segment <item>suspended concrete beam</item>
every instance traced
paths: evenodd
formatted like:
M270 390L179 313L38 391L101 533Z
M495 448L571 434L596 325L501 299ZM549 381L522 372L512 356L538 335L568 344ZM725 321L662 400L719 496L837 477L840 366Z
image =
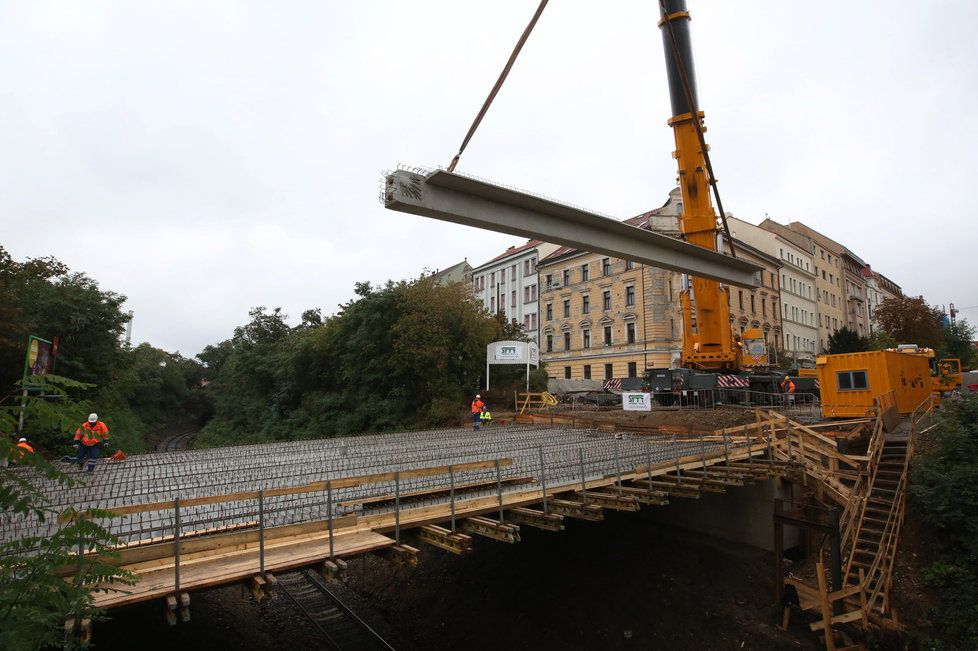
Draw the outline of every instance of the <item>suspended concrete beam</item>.
M717 253L662 234L642 229L568 205L443 170L420 173L416 171L398 170L387 175L383 195L385 207L389 209L494 231L527 237L715 280L733 285L749 288L758 286L754 275L762 268L745 260Z

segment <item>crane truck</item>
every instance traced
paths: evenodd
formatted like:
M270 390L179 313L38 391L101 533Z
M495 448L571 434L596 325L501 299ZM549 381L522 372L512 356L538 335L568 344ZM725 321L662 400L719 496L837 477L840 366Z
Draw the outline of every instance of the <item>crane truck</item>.
M682 344L679 368L647 369L644 380L648 390L681 395L688 391L720 389L737 389L771 393L778 393L785 374L771 368L768 358L766 342L760 328L750 328L736 335L732 330L729 296L729 288L714 280L694 276L689 278L680 296L682 319ZM681 190L683 210L679 217L680 232L686 241L714 251L718 250L718 220L711 197L711 189L715 189L708 152L703 135L706 130L703 112L699 111L689 28L690 17L685 0L665 0L660 3L660 29L662 33L672 115L668 123L673 129L678 170L678 183Z

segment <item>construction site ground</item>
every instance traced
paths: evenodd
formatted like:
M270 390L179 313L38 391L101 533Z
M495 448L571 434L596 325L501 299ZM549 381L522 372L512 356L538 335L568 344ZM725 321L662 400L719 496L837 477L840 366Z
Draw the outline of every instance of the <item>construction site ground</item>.
M550 533L524 528L523 542L513 545L481 541L474 554L461 557L423 546L420 566L404 569L372 555L353 560L339 591L348 604L401 651L435 648L497 649L819 649L804 623L795 623L787 633L776 627L777 614L771 609L771 553L645 520L640 513L609 513L603 523L573 522L564 533ZM149 643L145 649L168 649L193 643L203 648L242 649L272 646L297 650L324 648L323 642L283 597L258 605L237 585L194 595L193 621L174 628L166 627L158 602L142 604L111 612L113 620L96 625L95 638L100 649L128 649L136 635Z

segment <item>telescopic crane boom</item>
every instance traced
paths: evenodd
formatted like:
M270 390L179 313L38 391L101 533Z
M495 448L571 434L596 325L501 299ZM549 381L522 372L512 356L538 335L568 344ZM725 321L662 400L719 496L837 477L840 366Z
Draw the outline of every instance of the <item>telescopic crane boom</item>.
M682 213L679 218L681 233L688 242L716 252L718 241L717 218L710 195L711 184L703 134L706 130L703 112L699 111L689 28L690 19L685 0L662 0L660 4L660 28L662 32L667 75L673 116L667 123L673 128L676 147L674 154L678 167L678 180L682 195ZM691 276L689 285L681 294L683 330L681 365L688 368L712 371L737 371L768 365L764 337L759 329L749 329L736 336L732 334L729 301L729 289L714 280Z

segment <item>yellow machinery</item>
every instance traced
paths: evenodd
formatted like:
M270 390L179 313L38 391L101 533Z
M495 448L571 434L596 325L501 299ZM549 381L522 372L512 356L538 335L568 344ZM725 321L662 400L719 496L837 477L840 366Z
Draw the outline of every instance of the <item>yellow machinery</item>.
M874 401L879 401L885 406L893 406L899 414L910 414L931 392L928 363L921 355L905 355L893 350L823 355L819 355L816 360L821 395L823 415L830 417L863 417L874 405Z
M713 251L717 250L717 218L710 195L712 181L708 150L703 135L706 130L703 113L697 110L696 90L689 30L690 17L684 0L667 0L660 4L661 19L659 25L662 30L673 117L667 122L673 127L676 146L674 154L678 165L678 179L682 194L681 232L688 242ZM681 366L692 369L733 372L769 365L763 332L756 328L748 329L741 335L734 335L730 325L729 290L714 280L692 277L689 288L684 289L681 296L683 331Z
M926 358L929 364L932 383L932 389L939 399L944 393L960 389L962 385L962 369L960 359L956 358L947 358L937 361L935 352L932 348L920 347L915 344L901 344L895 349L886 349L891 352L897 352Z

